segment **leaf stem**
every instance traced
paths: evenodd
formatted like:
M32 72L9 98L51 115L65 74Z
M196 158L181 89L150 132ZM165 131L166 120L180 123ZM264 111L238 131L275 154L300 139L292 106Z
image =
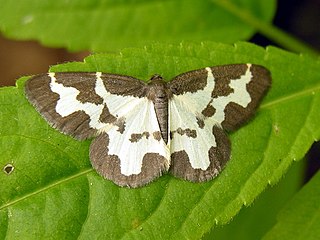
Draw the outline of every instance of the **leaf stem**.
M252 26L259 32L267 37L276 43L292 51L299 53L306 53L314 56L319 55L319 52L291 35L278 28L274 26L264 22L260 19L256 17L250 12L246 9L241 9L229 0L211 0L216 4L231 13L236 16L244 22Z

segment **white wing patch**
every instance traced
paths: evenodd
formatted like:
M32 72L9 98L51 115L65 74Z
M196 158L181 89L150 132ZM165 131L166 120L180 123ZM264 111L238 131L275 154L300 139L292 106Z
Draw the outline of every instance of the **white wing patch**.
M110 138L109 153L109 155L114 154L118 156L121 162L121 174L128 176L134 174L139 174L141 171L143 157L147 153L157 153L168 160L168 167L169 165L170 153L168 148L162 138L160 139L156 139L153 133L160 132L160 131L155 112L153 103L145 98L140 98L140 103L136 105L136 107L132 109L131 102L126 100L125 96L122 101L128 102L122 106L125 108L129 108L131 110L125 115L126 121L126 126L125 130L122 134L114 128L112 128L107 132ZM148 133L148 136L143 135L135 141L132 140L132 134L141 134L143 133Z
M182 95L174 95L169 104L169 112L170 130L172 133L171 150L170 148L171 153L184 150L188 155L191 166L195 169L199 169L206 170L210 164L208 152L211 147L216 145L215 137L212 133L212 125L219 124L212 119L205 119L205 125L203 129L199 128L195 117L201 115L200 111L205 108L208 103L211 99L211 93L214 88L215 82L210 68L205 68L208 72L207 85L203 90L200 90L195 93L191 93L189 92ZM184 134L179 134L176 130L180 128L183 130L189 129L196 132L196 137L194 138Z
M187 100L181 100L177 95L169 102L170 116L170 125L172 138L170 151L171 153L175 152L184 151L188 154L189 160L192 168L206 170L210 164L208 152L211 147L216 145L215 137L212 133L212 128L216 123L211 119L205 119L205 125L203 129L199 128L196 121L194 113L198 111L193 101ZM195 137L189 134L185 133L180 134L178 129L181 129L185 131L189 130L195 132Z

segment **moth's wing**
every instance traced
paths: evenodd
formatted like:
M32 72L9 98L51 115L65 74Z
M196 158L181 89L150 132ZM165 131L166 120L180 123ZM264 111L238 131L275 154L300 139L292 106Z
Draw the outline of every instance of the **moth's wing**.
M118 116L123 116L124 126L121 132L113 127L103 129L100 135L92 143L90 149L90 158L93 166L101 175L121 186L136 187L142 186L163 174L161 173L169 169L170 153L169 149L162 138L153 103L146 98L141 98L129 99L133 97L123 97L118 110L110 109L111 113L116 112Z
M182 74L178 76L168 83L168 87L173 94L169 104L171 145L171 166L170 170L175 176L187 179L194 182L209 180L218 174L230 158L230 143L223 129L230 130L236 129L253 115L255 109L268 89L271 83L271 79L268 70L260 66L248 64L235 64L208 68L197 70Z
M28 80L25 85L25 90L27 98L50 124L62 132L70 135L80 140L89 138L93 136L108 123L116 121L116 117L110 114L106 103L106 99L113 94L116 95L130 95L138 97L144 95L144 83L137 79L121 75L94 73L74 73L69 72L65 73L50 73L41 75L37 75ZM108 89L107 96L101 96L105 93L104 89Z
M45 118L55 127L63 132L79 139L83 139L98 135L91 145L90 150L90 159L94 168L102 175L121 186L138 187L146 184L168 169L170 156L169 150L161 137L160 131L153 104L145 96L145 84L139 80L131 77L119 75L96 73L48 73L50 74L36 76L27 81L25 89L28 99Z

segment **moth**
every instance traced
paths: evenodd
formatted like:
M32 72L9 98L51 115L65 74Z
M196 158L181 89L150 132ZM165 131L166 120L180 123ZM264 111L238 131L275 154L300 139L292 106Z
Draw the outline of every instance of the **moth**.
M51 73L34 76L26 82L25 91L28 100L34 105L37 110L54 128L79 140L95 137L90 146L90 158L92 165L99 174L120 186L134 187L141 187L168 171L176 177L195 182L203 182L213 178L219 174L230 158L231 145L226 132L233 131L237 129L251 117L271 84L270 72L262 66L251 64L234 64L203 68L183 73L166 82L160 75L153 75L148 83L129 76L97 72L73 72Z

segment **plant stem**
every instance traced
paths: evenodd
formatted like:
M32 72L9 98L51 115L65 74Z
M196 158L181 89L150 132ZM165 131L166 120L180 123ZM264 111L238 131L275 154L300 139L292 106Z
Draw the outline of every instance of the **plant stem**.
M280 29L262 21L262 20L256 17L250 12L246 9L241 9L229 0L211 0L216 4L231 13L236 16L244 22L252 26L259 32L267 37L276 43L284 47L289 50L299 53L306 53L314 56L319 54L319 52L296 38Z

